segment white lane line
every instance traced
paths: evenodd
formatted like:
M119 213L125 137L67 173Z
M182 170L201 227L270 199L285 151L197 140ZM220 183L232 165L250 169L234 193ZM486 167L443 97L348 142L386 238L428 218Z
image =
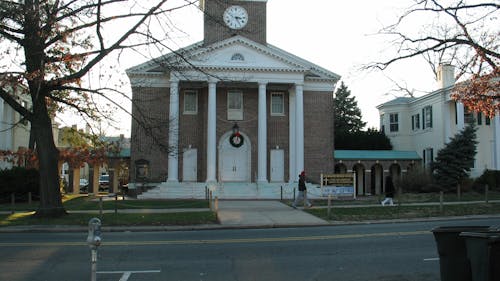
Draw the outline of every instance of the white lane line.
M130 277L132 274L131 272L125 272L122 276L119 281L127 281Z
M137 273L135 274L146 273L159 273L162 271L160 270L145 270L141 271L99 271L95 273L102 274L123 274L120 279L119 281L128 281L128 280L132 274Z
M141 271L99 271L96 273L101 274L115 274L132 273L161 273L161 270L145 270Z
M425 261L439 261L439 258L427 258L425 259L423 260Z

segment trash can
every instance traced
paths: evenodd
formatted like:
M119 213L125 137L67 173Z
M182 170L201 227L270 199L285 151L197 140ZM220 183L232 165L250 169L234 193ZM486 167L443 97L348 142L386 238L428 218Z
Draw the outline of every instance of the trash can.
M486 232L489 230L489 226L446 226L444 227L437 227L432 230L435 239L440 260L440 271L441 281L472 281L471 268L469 261L467 257L465 241L464 237L460 237L460 233L465 232Z
M470 262L471 268L472 281L496 281L500 280L500 231L492 231L490 232L464 232L459 235L465 239L467 255Z

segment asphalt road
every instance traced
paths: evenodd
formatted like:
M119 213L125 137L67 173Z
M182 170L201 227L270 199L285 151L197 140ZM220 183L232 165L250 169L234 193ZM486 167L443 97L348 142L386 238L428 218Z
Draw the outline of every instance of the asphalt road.
M459 221L316 227L264 229L217 230L203 231L103 233L103 245L99 248L97 280L102 281L165 281L236 280L240 281L253 280L329 280L356 281L360 280L407 281L439 280L439 262L433 236L430 231L434 226L457 225L499 225L500 221L483 219ZM86 233L19 233L15 234L0 234L0 281L35 281L44 280L67 281L90 280L90 250L85 243Z

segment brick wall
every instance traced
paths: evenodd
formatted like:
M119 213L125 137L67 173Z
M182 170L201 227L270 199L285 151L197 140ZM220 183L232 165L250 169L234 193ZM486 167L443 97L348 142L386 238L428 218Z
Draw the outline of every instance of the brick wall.
M133 114L143 123L150 124L146 127L140 126L138 121L132 121L132 135L131 162L133 167L136 160L144 159L150 162L151 181L165 181L168 170L168 154L165 149L168 143L169 88L133 88ZM332 93L304 92L304 109L305 161L304 166L310 180L318 182L320 173L332 173L334 165L333 156L333 98ZM179 88L179 180L182 182L183 152L190 147L197 149L198 169L197 179L200 183L206 180L207 107L208 91L207 87L194 88L186 84ZM235 86L228 84L222 84L217 86L217 128L216 137L218 146L222 136L231 130L235 121L227 121L227 91L233 88L243 91L244 111L243 120L237 122L241 132L247 135L251 144L251 178L254 182L257 176L258 152L258 90L257 85ZM284 92L285 114L281 116L271 116L270 109L271 99L270 89L267 93L267 168L268 180L270 176L270 150L278 148L284 150L284 178L286 182L289 178L289 101L288 92ZM184 90L194 90L198 91L198 111L196 115L184 114ZM133 182L135 179L135 169L131 168ZM295 175L291 175L294 181Z
M260 2L235 1L221 0L206 0L205 6L204 29L204 43L207 45L217 42L236 35L240 35L262 44L266 44L266 2ZM232 5L238 5L244 7L247 11L249 18L247 25L243 28L239 30L232 30L226 26L222 19L225 9Z
M333 157L334 147L334 139L333 134L334 130L333 107L333 93L329 92L304 92L304 168L307 174L308 180L319 183L320 173L333 173L334 169L334 161Z
M153 182L160 182L166 180L167 170L168 149L169 107L169 88L132 88L133 98L132 115L133 113L131 132L131 181L135 183L135 161L142 159L149 161L149 180Z

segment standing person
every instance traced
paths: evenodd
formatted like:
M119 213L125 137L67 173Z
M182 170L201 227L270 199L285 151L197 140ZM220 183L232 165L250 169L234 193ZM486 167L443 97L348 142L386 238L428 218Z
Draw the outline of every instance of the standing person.
M385 206L385 204L389 203L391 206L394 205L393 199L395 191L394 185L391 176L387 176L385 180L385 195L386 195L385 199L381 202L382 206Z
M301 201L308 207L312 207L312 204L308 201L307 196L307 191L305 181L305 171L302 171L300 175L299 174L298 189L299 190L298 195L292 205L293 208L297 208L297 204Z

